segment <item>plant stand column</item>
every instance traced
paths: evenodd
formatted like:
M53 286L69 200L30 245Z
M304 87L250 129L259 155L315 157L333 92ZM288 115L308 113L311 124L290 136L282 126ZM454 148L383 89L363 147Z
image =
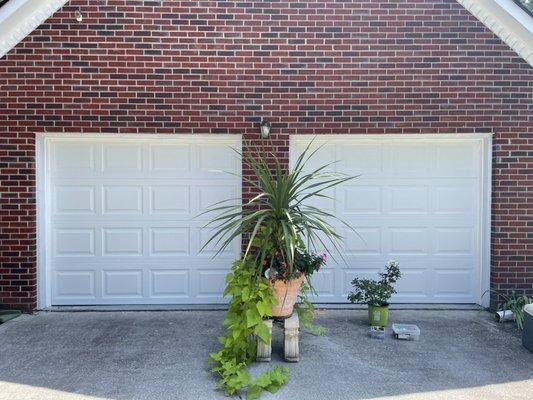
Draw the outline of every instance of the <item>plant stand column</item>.
M289 318L284 321L284 355L285 361L290 362L299 362L299 320L297 312L294 312Z
M257 351L256 360L260 362L271 362L271 351L272 353L271 341L273 321L272 319L268 319L263 321L263 322L269 330L270 336L268 343L264 343L263 341L258 338L257 341Z

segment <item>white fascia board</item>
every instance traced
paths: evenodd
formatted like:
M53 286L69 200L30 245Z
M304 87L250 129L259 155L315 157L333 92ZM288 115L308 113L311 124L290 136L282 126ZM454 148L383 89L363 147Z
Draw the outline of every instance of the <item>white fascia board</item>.
M60 8L69 1L67 0L12 0L0 9L0 58L1 58Z
M511 0L456 0L460 4L486 26L503 41L532 66L533 66L533 19L524 11Z

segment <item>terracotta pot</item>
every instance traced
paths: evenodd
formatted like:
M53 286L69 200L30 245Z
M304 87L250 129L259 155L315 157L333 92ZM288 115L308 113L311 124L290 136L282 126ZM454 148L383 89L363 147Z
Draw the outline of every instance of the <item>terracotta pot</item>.
M287 283L282 280L270 280L269 283L273 291L275 297L277 301L276 305L272 307L272 317L288 317L293 313L293 309L297 299L298 294L304 278L303 273L299 278L290 280Z

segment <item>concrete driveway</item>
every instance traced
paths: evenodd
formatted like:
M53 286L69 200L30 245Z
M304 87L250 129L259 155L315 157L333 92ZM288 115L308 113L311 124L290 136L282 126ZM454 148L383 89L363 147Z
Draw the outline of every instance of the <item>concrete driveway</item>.
M25 315L0 326L0 400L24 400L215 399L224 398L215 388L215 378L206 370L205 360L208 353L216 349L224 311L179 311L143 312L42 312L35 315ZM274 396L267 393L262 399L320 400L329 399L421 399L471 400L533 399L533 354L521 347L519 336L513 326L495 324L488 313L476 311L392 310L392 321L418 324L422 332L420 342L398 341L389 336L383 342L367 338L366 312L362 310L323 310L318 312L318 321L328 328L326 337L315 337L305 333L301 335L301 361L297 364L290 364L291 374L288 384ZM276 330L274 340L276 362L281 362L281 333ZM256 374L267 368L268 364L254 364L250 370Z

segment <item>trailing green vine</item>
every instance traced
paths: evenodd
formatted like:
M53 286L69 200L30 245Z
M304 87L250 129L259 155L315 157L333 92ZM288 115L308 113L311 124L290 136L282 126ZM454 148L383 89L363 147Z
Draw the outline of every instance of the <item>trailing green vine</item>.
M319 326L313 324L315 307L308 299L307 295L312 289L308 284L304 283L301 288L298 298L298 304L295 305L295 309L298 314L300 325L313 335L318 336L324 336L326 332L326 328L321 325L317 325Z
M250 400L259 398L264 389L274 394L288 379L288 367L274 366L268 371L253 379L246 370L247 366L255 360L257 348L257 340L261 340L266 343L271 340L270 332L263 322L263 318L269 318L275 300L267 283L263 282L256 274L257 268L251 261L235 261L230 273L226 277L226 287L223 296L231 296L228 312L224 324L227 330L226 335L219 338L221 349L217 352L209 354L209 362L213 364L212 372L216 373L219 377L218 386L223 389L226 395L232 395L241 390L246 390L246 399Z

